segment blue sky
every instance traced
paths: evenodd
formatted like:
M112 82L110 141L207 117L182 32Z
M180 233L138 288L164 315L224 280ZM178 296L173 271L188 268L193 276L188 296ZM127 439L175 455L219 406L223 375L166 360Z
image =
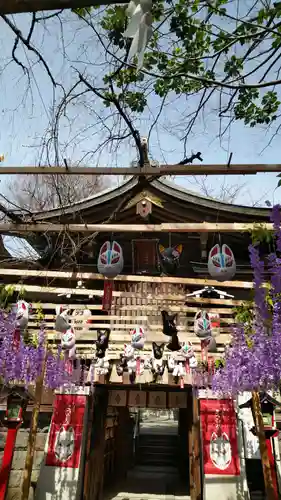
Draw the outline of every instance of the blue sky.
M1 120L0 133L0 154L5 154L5 165L35 165L38 159L42 138L52 114L51 107L53 95L49 79L44 70L38 64L33 65L35 60L31 54L21 50L17 53L32 72L32 95L26 92L26 78L21 70L14 62L10 62L14 36L1 21L0 32L0 48L1 52L0 73L0 116ZM250 129L241 122L234 122L223 140L222 145L216 137L218 130L218 118L212 107L216 104L212 103L198 123L188 141L188 153L201 151L205 163L226 163L229 153L233 153L232 163L281 163L279 155L280 138L277 136L270 146L266 147L274 130L266 132L263 128ZM88 32L68 13L65 18L64 35L66 59L62 57L60 32L55 21L48 26L48 30L37 32L35 38L55 76L67 86L75 76L74 66L91 71L84 61L95 61L92 71L93 77L101 79L102 71L98 65L103 56ZM210 178L208 182L209 192L215 196L218 191L218 186L224 183L245 185L241 190L235 203L252 205L256 203L263 205L266 199L272 203L281 202L281 188L276 189L277 181L275 174L260 174L255 176L230 176L226 178ZM79 131L82 125L86 127L91 123L92 115L84 112L80 106L70 111L68 116L72 121L71 129L64 123L61 130L61 137L64 149L62 155L72 162L79 161L87 151L95 148L102 141L102 135L96 127L91 133ZM161 123L151 136L150 147L150 155L161 162L175 163L182 159L182 142L174 135L173 114L179 119L179 111L182 106L192 106L183 99L176 101L174 109L170 107ZM90 166L128 166L131 161L136 159L136 154L132 144L124 143L117 154L107 151L84 162ZM150 104L150 114L146 112L137 124L142 136L146 136L153 116L157 111L159 104L155 98ZM196 191L201 190L193 179L180 177L174 181L185 187ZM25 34L29 25L29 17L24 15L14 17ZM5 179L3 175L1 179L2 192L5 192ZM73 134L71 143L67 144L70 134ZM119 179L111 180L120 183ZM98 103L99 110L103 107ZM78 28L76 32L74 25Z

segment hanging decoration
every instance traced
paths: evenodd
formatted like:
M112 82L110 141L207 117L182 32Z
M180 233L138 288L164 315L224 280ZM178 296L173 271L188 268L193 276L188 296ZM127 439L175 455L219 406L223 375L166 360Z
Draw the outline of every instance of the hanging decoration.
M213 474L218 475L229 475L236 476L240 475L240 466L237 437L237 431L236 416L232 400L214 400L210 399L206 400L200 400L200 416L203 441L204 473L207 475Z
M105 355L104 357L100 358L95 358L93 364L95 373L99 376L106 375L109 373L110 365L108 357Z
M165 367L165 362L163 358L164 351L165 347L165 343L159 344L155 343L157 342L152 342L152 354L150 359L150 363L151 371L156 381L158 377L162 377L164 373Z
M76 357L76 342L75 335L72 329L71 328L66 331L66 332L62 334L61 341L62 350L64 351L65 355L65 361L69 360L73 361Z
M183 245L179 244L173 247L165 248L163 245L159 244L158 247L159 262L162 270L164 274L171 275L175 275L179 267L180 262L180 258L183 250Z
M45 462L46 466L69 468L78 468L81 456L83 424L84 416L86 409L87 397L83 395L58 394L55 396L54 409L50 429L47 454Z
M126 13L128 17L128 25L126 30L124 33L124 37L133 39L132 41L128 56L128 62L136 56L138 57L137 69L139 70L142 68L143 64L145 50L148 43L152 36L152 16L151 12L152 8L152 0L131 0L127 8Z
M105 355L106 350L108 349L110 333L110 329L99 329L97 333L97 339L95 343L96 345L96 356L99 358L103 358Z
M208 312L207 312L203 310L199 310L196 314L194 320L194 331L195 335L201 339L205 339L211 337L212 333L211 326L211 321Z
M133 381L133 379L136 373L137 364L135 356L135 351L134 347L130 344L124 344L124 356L127 370L129 374L131 381Z
M123 267L124 263L123 258L123 252L121 246L115 241L111 242L107 240L102 246L99 253L98 262L98 272L103 275L107 278L111 279L115 277L122 272Z
M194 353L194 350L191 342L189 341L183 343L181 351L188 361L188 364L190 368L196 368L198 365L198 363Z
M61 333L65 333L70 327L69 319L69 315L70 309L63 305L60 305L56 306L56 315L55 326L55 330Z
M84 308L82 309L74 309L73 313L72 314L72 319L73 319L72 323L75 331L79 331L82 333L84 333L88 331L88 327L87 325L91 324L91 319L90 319L92 315L91 310L87 309L88 308Z
M177 313L170 315L169 314L167 311L161 311L163 326L163 332L164 334L170 336L171 338L173 334L177 334L177 328L175 322L175 321L177 317Z
M107 349L108 349L110 333L110 329L99 329L97 335L97 339L95 343L96 348L95 355L93 363L94 372L99 376L108 374L110 370L110 363L108 358L106 354Z
M167 311L161 311L163 327L163 332L165 335L169 335L170 337L169 343L167 345L167 349L171 351L178 351L181 347L178 337L178 333L176 324L175 323L176 317L177 319L177 314L169 315Z
M236 270L236 264L234 256L232 251L228 245L224 244L221 247L218 243L209 251L208 264L208 269L210 276L220 282L231 280L235 274Z
M32 305L23 300L21 300L17 302L17 303L14 311L16 315L15 320L15 327L13 340L13 344L14 348L18 349L20 341L20 338L23 333L27 327L29 319L29 314L31 311Z
M208 312L204 311L205 310L201 310L196 313L194 321L194 331L196 336L200 338L201 342L201 351L202 361L208 362L208 352L212 353L216 353L216 341L213 336L212 325L212 321L211 317Z
M104 281L103 308L106 311L110 311L112 302L113 290L113 283L112 279L122 272L124 264L123 256L123 252L121 246L115 241L106 241L102 246L99 253L98 260L97 268L99 273L103 274L108 280Z
M144 328L140 326L137 325L134 329L130 331L131 337L131 342L132 346L136 349L143 349L145 341L145 335Z
M179 381L180 387L183 388L184 386L185 379L186 374L190 373L190 369L195 369L198 365L191 342L188 341L181 344L181 348L179 352L171 354L168 358L168 369L176 380L176 382Z

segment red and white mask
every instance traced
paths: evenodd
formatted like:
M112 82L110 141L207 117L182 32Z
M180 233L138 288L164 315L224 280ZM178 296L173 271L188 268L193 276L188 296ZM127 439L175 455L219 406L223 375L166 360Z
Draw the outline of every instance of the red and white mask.
M21 329L19 330L24 330L27 326L29 318L29 314L31 310L31 304L30 304L23 300L21 300L17 302L16 307L16 325Z
M131 345L136 349L143 349L145 340L145 336L144 329L140 326L136 326L133 330L129 331L132 336Z
M228 245L224 244L221 246L217 244L210 250L208 260L208 270L211 277L219 281L226 281L232 279L235 274L236 270L236 264L234 256L232 251Z
M121 246L115 241L111 242L107 240L102 246L99 253L97 268L98 266L98 272L102 274L108 278L112 278L116 276L122 272L123 267L124 263L123 256L123 252Z
M202 339L206 338L211 337L212 333L211 328L211 321L208 312L201 310L196 313L194 320L194 332L196 336Z

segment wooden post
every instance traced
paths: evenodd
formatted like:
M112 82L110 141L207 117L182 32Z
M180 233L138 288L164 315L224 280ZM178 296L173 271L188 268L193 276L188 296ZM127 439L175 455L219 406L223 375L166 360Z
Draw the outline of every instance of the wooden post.
M93 419L94 397L92 393L89 398L88 414L87 425L88 426L87 433L86 445L85 458L84 474L83 481L83 500L86 500L87 496L86 497L86 493L88 490L88 485L90 473L90 469L89 465L91 449L91 441L92 431Z
M201 481L200 451L200 430L199 407L199 400L192 394L192 425L189 432L189 458L190 480L190 494L191 500L202 500Z
M263 470L264 479L266 496L267 500L277 500L276 491L275 493L272 477L271 469L265 435L262 415L261 410L260 400L259 393L255 391L252 392L253 409L253 413L257 435L259 440L260 452Z
M35 449L38 421L40 412L40 408L43 391L44 384L44 380L47 357L47 351L43 361L42 371L41 375L37 378L35 389L35 398L31 421L30 432L29 431L27 450L24 470L23 471L23 476L22 493L21 500L28 500L31 481L31 479Z
M86 485L85 483L84 497L93 500L101 500L103 493L103 481L104 461L105 439L105 429L107 412L108 398L108 392L105 387L102 391L98 392L97 388L94 395L93 422L91 442L91 453L89 459L89 476Z

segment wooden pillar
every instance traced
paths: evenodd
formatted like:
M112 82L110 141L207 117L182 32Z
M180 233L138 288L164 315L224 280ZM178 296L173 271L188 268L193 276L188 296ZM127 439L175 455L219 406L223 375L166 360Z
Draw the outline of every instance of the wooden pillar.
M263 470L264 479L266 495L267 500L277 500L278 496L274 488L273 480L272 475L266 440L261 409L259 393L255 391L252 393L253 407L253 412L257 434L259 441L261 459Z
M88 418L87 420L88 424L87 433L86 445L85 458L85 463L83 481L83 500L87 500L88 483L89 483L91 471L90 467L91 449L92 430L93 422L94 397L93 393L89 398L88 414Z
M91 500L102 500L103 492L104 453L105 449L105 430L108 400L108 391L104 388L100 389L96 389L94 397L92 433L91 440L91 448L89 460L87 465L88 469L88 477L85 486L84 498Z
M190 483L190 494L191 500L202 500L201 481L201 473L200 450L200 428L199 405L199 400L192 394L192 416L190 415L191 424L189 427L189 461Z
M40 411L41 402L43 394L45 373L47 358L47 352L46 350L44 357L41 375L37 379L35 389L35 398L34 405L32 413L30 430L28 440L26 455L25 465L22 476L22 491L21 500L28 500L30 491L31 480L35 451L38 423Z

